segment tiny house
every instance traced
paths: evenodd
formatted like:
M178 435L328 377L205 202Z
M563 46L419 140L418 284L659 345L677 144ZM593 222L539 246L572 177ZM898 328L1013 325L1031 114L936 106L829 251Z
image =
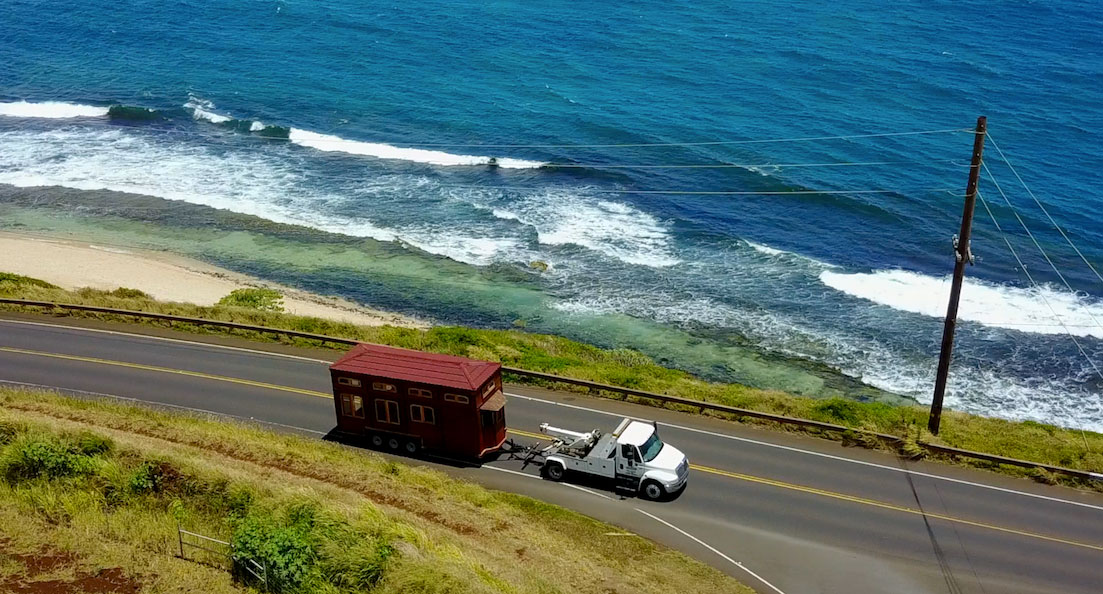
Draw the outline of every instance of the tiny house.
M481 458L500 449L506 438L504 411L505 401L502 386L500 364L454 356L429 353L378 345L359 344L330 366L338 431L367 437L373 446L413 454L423 449L466 458Z

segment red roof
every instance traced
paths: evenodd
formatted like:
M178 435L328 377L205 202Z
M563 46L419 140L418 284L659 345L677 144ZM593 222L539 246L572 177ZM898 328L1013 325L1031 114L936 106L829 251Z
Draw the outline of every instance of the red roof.
M330 366L331 370L354 373L397 380L423 383L471 391L478 391L484 383L499 371L501 364L455 356L423 352L373 344L359 344Z

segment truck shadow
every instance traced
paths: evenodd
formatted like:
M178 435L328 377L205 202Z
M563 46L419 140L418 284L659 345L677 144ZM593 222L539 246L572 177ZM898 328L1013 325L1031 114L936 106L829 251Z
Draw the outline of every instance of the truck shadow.
M422 451L412 455L400 450L393 450L386 447L376 447L371 444L367 437L343 432L334 427L321 440L337 443L349 447L370 451L413 461L430 462L458 468L477 468L482 466L482 461L464 460L440 456Z

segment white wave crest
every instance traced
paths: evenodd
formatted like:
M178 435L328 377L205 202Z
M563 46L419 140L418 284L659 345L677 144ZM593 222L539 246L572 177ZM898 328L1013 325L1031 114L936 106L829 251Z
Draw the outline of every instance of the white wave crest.
M485 166L491 164L491 157L483 156L459 155L440 151L412 148L397 147L385 144L346 140L340 137L291 128L289 137L292 143L328 152L343 152L348 154L386 159L402 160L441 166ZM498 167L510 169L527 169L543 167L546 163L535 161L506 158L495 158Z
M193 117L198 120L205 120L217 124L226 122L232 119L228 116L223 115L213 112L214 106L212 102L204 100L194 96L190 96L188 102L184 103L184 108L192 110Z
M966 277L959 308L959 318L990 326L1042 334L1063 334L1067 332L1077 336L1103 337L1103 302L1095 301L1076 294L1046 286L1026 289L994 284ZM833 271L823 271L819 278L825 285L842 292L900 310L935 317L944 317L951 284L950 276L938 278L902 270L891 270L869 273L846 274Z
M772 256L790 253L779 249L774 248L746 240L744 240L746 244L758 252Z
M665 225L655 217L623 203L590 199L573 192L549 190L523 199L506 207L493 208L492 215L503 220L513 220L532 227L536 230L539 243L546 245L576 245L598 252L626 263L656 267L670 267L682 262L672 254L672 239Z
M214 153L199 144L167 143L119 130L66 130L42 132L23 131L0 133L0 182L22 187L55 185L83 190L107 190L132 193L191 203L344 235L373 238L382 241L399 241L425 251L473 265L487 265L497 261L527 262L540 257L526 250L518 238L497 236L494 228L466 229L459 233L454 227L426 222L394 229L374 223L366 217L334 213L352 196L323 190L277 156L246 153ZM415 188L420 192L430 191L423 176L391 175L366 180L362 189L374 195L406 195Z
M0 103L0 116L31 118L64 118L103 117L108 115L109 108L68 103L64 102L48 102L32 103L24 101L8 103Z

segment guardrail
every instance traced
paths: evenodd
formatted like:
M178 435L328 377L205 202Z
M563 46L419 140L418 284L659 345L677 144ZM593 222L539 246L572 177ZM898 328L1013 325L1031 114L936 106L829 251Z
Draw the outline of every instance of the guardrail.
M765 412L644 391L503 366L503 373L536 380L564 384L678 405L724 413L787 425L832 432L857 434L881 440L891 444L900 444L905 440L898 436L806 419L797 418ZM256 332L277 334L349 346L360 344L356 340L282 329L164 314L82 305L0 298L0 304L61 309L146 318ZM1103 480L1103 474L1072 469L923 442L916 442L919 447L933 454L973 459L1030 469L1040 468L1053 473L1085 480Z

